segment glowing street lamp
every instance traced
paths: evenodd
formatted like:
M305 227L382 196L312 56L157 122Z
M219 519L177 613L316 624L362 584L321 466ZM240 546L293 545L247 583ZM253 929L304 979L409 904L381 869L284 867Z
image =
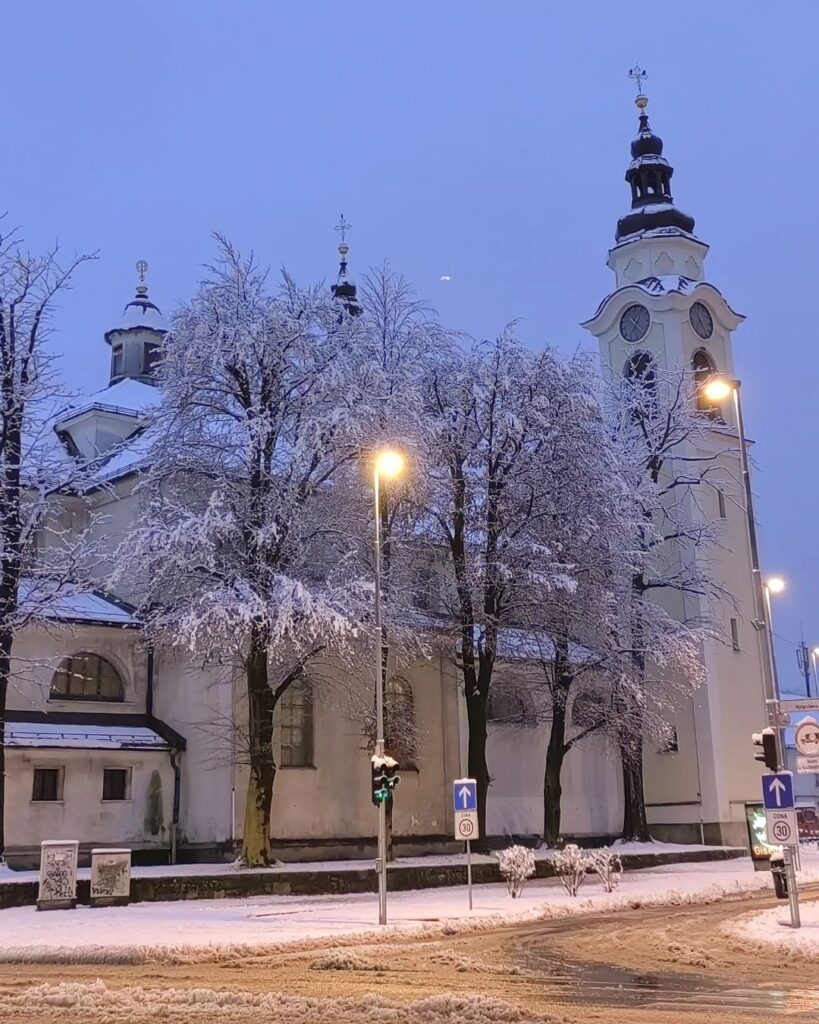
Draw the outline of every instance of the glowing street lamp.
M397 478L404 470L405 460L401 453L392 449L385 449L375 453L373 460L373 481L375 536L375 606L374 613L376 640L375 678L376 707L376 733L375 756L382 759L385 754L384 717L383 640L381 597L381 551L382 547L381 528L381 481ZM378 809L378 866L379 924L383 925L387 923L386 827L386 800L381 800Z
M775 576L768 578L765 582L765 587L769 590L771 594L781 594L786 588L786 581L780 577Z
M703 394L711 401L715 403L722 403L733 393L739 382L734 382L720 375L714 375L705 382L702 388Z

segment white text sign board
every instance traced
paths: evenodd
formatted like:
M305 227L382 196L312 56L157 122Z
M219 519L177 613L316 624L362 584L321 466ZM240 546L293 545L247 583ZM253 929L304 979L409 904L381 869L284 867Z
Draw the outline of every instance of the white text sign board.
M767 836L769 844L784 846L798 846L799 842L797 817L795 809L785 810L766 810Z

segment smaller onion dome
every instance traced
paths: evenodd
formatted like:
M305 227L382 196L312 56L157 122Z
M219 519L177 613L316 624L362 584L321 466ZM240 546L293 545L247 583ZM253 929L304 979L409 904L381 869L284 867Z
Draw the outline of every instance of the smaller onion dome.
M350 246L346 244L346 233L351 227L342 214L339 223L335 229L341 233L342 242L338 247L340 262L336 283L330 287L334 298L343 304L348 313L355 316L362 311L357 299L357 286L349 275L347 258Z

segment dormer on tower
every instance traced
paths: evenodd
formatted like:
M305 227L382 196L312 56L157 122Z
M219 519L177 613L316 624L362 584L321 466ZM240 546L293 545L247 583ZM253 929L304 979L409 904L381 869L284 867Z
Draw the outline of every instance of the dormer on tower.
M351 227L342 214L339 223L334 229L341 234L341 243L338 247L340 262L339 271L336 283L331 286L333 297L341 303L349 314L355 316L362 311L357 299L357 288L355 283L348 274L348 263L347 258L350 246L346 244L346 234Z
M147 261L139 260L135 266L140 278L134 299L125 306L122 323L106 332L105 340L111 347L111 362L110 385L125 379L132 379L151 384L156 384L156 371L161 355L163 340L167 332L160 309L149 299L145 278L148 267Z

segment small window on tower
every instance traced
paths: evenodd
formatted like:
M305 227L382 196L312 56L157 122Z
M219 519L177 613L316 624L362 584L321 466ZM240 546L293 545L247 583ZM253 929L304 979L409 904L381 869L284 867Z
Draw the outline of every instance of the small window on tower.
M692 356L692 366L695 384L697 391L696 406L699 411L704 412L710 419L721 419L721 405L708 398L704 392L704 386L717 371L716 365L713 359L705 349L698 349Z
M667 735L662 739L657 752L660 754L677 754L679 751L678 737L676 728L671 727Z
M148 342L144 345L143 362L143 374L148 375L153 375L157 369L159 365L161 357L161 344Z
M730 618L730 628L732 644L733 651L740 651L739 635L738 628L738 618Z
M111 373L112 377L122 376L124 369L124 357L123 346L121 345L115 345L112 349L112 369Z
M722 519L727 519L727 512L724 492L718 488L717 492L719 516Z

